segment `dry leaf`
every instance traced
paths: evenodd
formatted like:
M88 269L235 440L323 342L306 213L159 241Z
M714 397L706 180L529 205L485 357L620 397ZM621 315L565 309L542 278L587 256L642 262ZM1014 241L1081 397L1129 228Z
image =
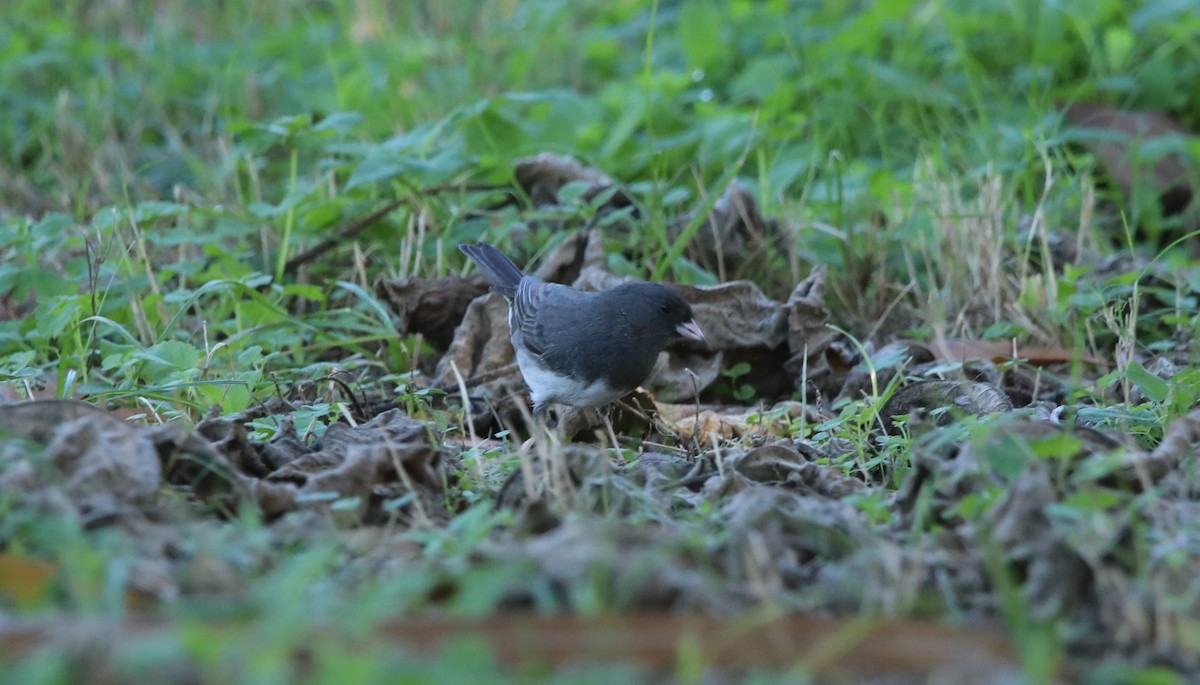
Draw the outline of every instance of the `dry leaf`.
M1098 157L1125 195L1131 197L1140 183L1148 183L1160 199L1164 214L1168 216L1182 212L1192 200L1196 190L1195 166L1190 168L1185 155L1173 152L1151 160L1141 160L1136 156L1146 144L1171 135L1192 141L1195 135L1163 113L1148 111L1123 112L1105 104L1075 103L1066 108L1064 115L1066 122L1075 127L1099 130L1112 135L1101 140L1088 140L1082 144Z
M48 562L33 560L8 552L0 552L0 597L9 596L13 598L19 608L32 605L45 596L50 582L57 573L57 565Z
M1006 673L1014 677L1019 671L1012 647L1001 634L986 628L952 628L925 621L878 621L801 616L730 619L643 614L631 616L591 618L584 617L515 615L479 619L425 618L387 624L384 634L427 654L453 638L467 634L483 636L506 666L633 663L656 669L675 669L683 642L688 640L707 665L720 668L788 668L804 663L816 672L897 677L902 674L924 676L957 674L974 682L995 682Z
M535 207L559 205L559 191L569 183L582 183L587 187L583 194L585 201L617 184L608 174L591 167L585 167L573 158L549 152L543 152L533 157L517 160L514 166L514 178L532 201ZM633 201L622 191L617 191L609 202L610 207L629 206Z
M714 204L709 214L687 246L685 254L696 263L718 276L721 281L750 276L750 272L770 253L786 253L785 235L778 221L763 216L751 191L744 187L737 179L733 179ZM695 217L696 211L691 211L679 216L669 227L672 240L676 239Z
M69 400L40 400L0 407L0 432L11 438L23 438L44 446L44 458L54 466L63 479L64 492L86 521L109 519L150 503L159 488L161 468L156 447L148 432L137 426L123 421L92 405Z
M398 317L397 330L402 335L420 333L436 350L444 350L450 345L455 331L471 301L487 292L489 288L488 280L480 274L476 273L466 277L452 277L437 279L412 278L401 280L381 280L376 285L376 293Z
M769 409L754 407L655 403L658 418L680 442L697 442L702 445L709 445L713 434L723 439L732 439L747 435L765 435L781 437L789 437L802 418L810 423L818 422L823 419L815 408L798 402L786 401L772 405Z
M1072 362L1076 360L1091 364L1099 364L1103 362L1086 352L1055 348L1016 345L1015 350L1012 342L956 339L949 339L940 342L926 343L907 342L908 345L925 350L935 359L949 362L984 360L999 363L1016 359L1037 366L1047 366Z
M898 388L879 411L879 417L885 430L893 430L897 418L904 415L925 414L940 409L948 408L960 413L979 416L987 414L1008 412L1013 408L1010 400L1000 389L987 383L953 380L931 380L912 383ZM953 413L944 413L935 418L936 425L943 425L954 419Z

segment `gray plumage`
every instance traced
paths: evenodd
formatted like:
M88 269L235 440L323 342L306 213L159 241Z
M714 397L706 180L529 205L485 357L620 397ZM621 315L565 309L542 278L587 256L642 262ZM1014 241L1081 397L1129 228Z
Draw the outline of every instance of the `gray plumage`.
M641 384L652 370L660 352L671 342L682 337L704 340L688 305L675 291L663 285L644 282L627 283L599 293L584 292L524 274L505 254L487 244L458 245L491 281L494 290L510 300L509 322L518 364L530 388L537 412L552 402L593 408L617 400Z

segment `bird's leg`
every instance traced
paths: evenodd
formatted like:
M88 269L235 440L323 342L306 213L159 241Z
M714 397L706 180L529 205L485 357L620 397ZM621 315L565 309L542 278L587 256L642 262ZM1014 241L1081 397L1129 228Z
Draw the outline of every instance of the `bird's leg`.
M530 425L531 433L531 439L535 437L539 439L550 437L550 420L549 403L545 402L535 402L532 407L532 420Z

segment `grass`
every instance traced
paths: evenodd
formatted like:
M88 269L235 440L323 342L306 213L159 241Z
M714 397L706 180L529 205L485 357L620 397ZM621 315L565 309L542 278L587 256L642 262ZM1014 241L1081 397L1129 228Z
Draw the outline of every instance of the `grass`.
M1058 114L1065 103L1092 101L1167 113L1189 130L1200 130L1200 21L1188 0L1041 3L1034 0L763 2L545 0L426 3L376 0L190 3L179 0L74 0L52 7L34 0L9 0L0 27L0 107L12 125L0 128L0 375L14 396L82 397L140 411L142 421L193 425L213 407L230 416L314 381L322 391L295 415L303 435L316 437L342 416L334 376L363 393L393 395L448 435L463 424L410 381L436 353L417 337L396 338L396 318L372 289L378 277L441 277L466 271L453 245L481 238L529 255L561 239L547 219L584 222L596 208L582 201L550 209L497 203L514 189L513 163L542 151L569 154L627 184L638 201L637 229L607 236L613 264L639 277L700 283L717 280L683 256L702 219L733 178L752 191L765 215L782 219L792 252L766 255L753 280L781 300L816 265L828 265L832 321L869 354L899 338L1010 340L1118 361L1112 374L1092 384L1075 361L1064 384L1063 403L1083 401L1103 425L1119 426L1151 448L1197 404L1195 262L1177 241L1190 227L1146 201L1124 197ZM354 637L378 619L435 609L472 616L491 614L517 586L536 609L618 614L636 607L626 588L603 576L563 591L529 570L530 559L499 561L481 550L517 523L488 504L500 478L519 464L512 441L498 455L467 454L450 521L413 532L400 546L416 555L405 574L382 576L358 569L371 554L330 521L286 544L251 512L231 521L188 520L185 552L216 570L191 578L178 602L151 603L153 612L182 619L181 633L133 646L118 670L135 674L185 653L207 679L265 681L297 678L294 651L322 630ZM61 571L56 587L16 613L120 616L128 611L129 539L57 521L1 496L0 553L53 561ZM834 417L793 437L852 439L852 455L828 464L896 490L914 469L915 436L872 442L878 394L840 399ZM427 663L389 656L362 665L351 646L324 642L311 653L310 679L382 680L395 668L427 668L413 682L491 671L491 662L468 646ZM1195 552L1157 539L1151 500L1069 497L1106 486L1104 465L1063 494L1081 520L1129 519L1136 554ZM1070 626L1036 623L1017 561L987 557L1000 617L1055 634L1048 654L1023 643L1029 681L1044 679ZM658 555L705 556L730 530L712 511L672 511L635 499L623 513L675 529L682 544L635 561L651 567ZM23 683L77 679L71 665L44 654L2 666ZM309 264L291 262L322 240L394 200L394 209ZM567 516L611 524L620 508L587 510L593 494L557 503ZM254 617L229 638L195 617L224 610ZM962 504L967 519L995 509L1001 494L989 490ZM858 506L880 527L892 517L880 497L866 495ZM1097 255L1053 268L1058 241ZM766 601L791 609L821 602L785 592ZM1157 566L1130 558L1131 578L1150 584ZM940 532L939 518L920 517L913 539ZM1159 608L1194 629L1196 612ZM264 439L277 425L265 418L251 427ZM698 207L694 219L672 234L672 221ZM1120 257L1134 266L1107 270L1100 261ZM1146 368L1170 351L1175 366ZM744 368L724 370L734 386ZM1195 141L1179 143L1195 160Z

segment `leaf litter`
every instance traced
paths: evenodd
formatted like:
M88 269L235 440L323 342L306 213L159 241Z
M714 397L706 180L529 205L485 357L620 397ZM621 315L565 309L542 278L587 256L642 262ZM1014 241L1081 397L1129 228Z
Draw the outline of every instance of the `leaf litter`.
M654 671L674 665L679 636L699 635L716 673L733 674L758 665L802 665L835 682L847 676L916 683L935 677L1001 683L1021 672L1022 641L1000 637L1003 624L1061 645L1066 658L1050 669L1063 677L1112 664L1159 665L1200 676L1198 549L1196 458L1200 418L1195 410L1171 421L1152 448L1129 419L1069 400L1067 367L1095 382L1107 370L1098 358L1043 347L1007 350L975 340L851 348L829 324L824 269L816 268L779 302L750 280L680 287L710 342L672 346L640 391L608 413L563 411L548 437L532 424L508 339L506 304L476 277L380 281L376 292L396 315L401 334L420 334L436 351L414 377L442 409L458 409L465 434L436 421L429 406L389 408L333 424L316 439L299 436L284 404L224 417L217 406L190 432L176 424L136 425L83 402L46 400L0 406L0 491L16 496L17 509L76 522L83 531L114 530L128 547L127 605L144 609L198 597L245 592L241 567L277 563L272 550L238 563L190 550L189 536L252 511L276 548L326 532L345 539L337 574L352 587L442 564L429 549L485 500L500 518L456 561L471 569L516 569L481 589L464 573L435 572L414 618L379 622L375 638L420 647L463 633L481 634L514 664L631 660ZM781 226L761 215L749 194L732 184L705 221L713 237L691 245L696 262L736 273L736 257L776 239ZM565 158L542 155L518 164L516 180L535 205L553 205L571 182L612 212L637 204L612 178ZM585 289L608 288L622 280L607 269L601 228L574 231L540 260L539 276ZM83 640L101 660L136 622L113 631L0 621L0 646L11 653L30 641ZM57 571L5 551L0 568L16 569L0 591L26 603ZM489 619L454 619L454 607L483 591ZM1145 355L1148 376L1171 378L1176 369L1167 356ZM270 440L253 438L247 424L267 414L279 422ZM735 400L733 383L751 387L754 407ZM596 602L621 618L586 619ZM848 440L836 430L853 426L861 439ZM833 650L829 634L850 636Z

